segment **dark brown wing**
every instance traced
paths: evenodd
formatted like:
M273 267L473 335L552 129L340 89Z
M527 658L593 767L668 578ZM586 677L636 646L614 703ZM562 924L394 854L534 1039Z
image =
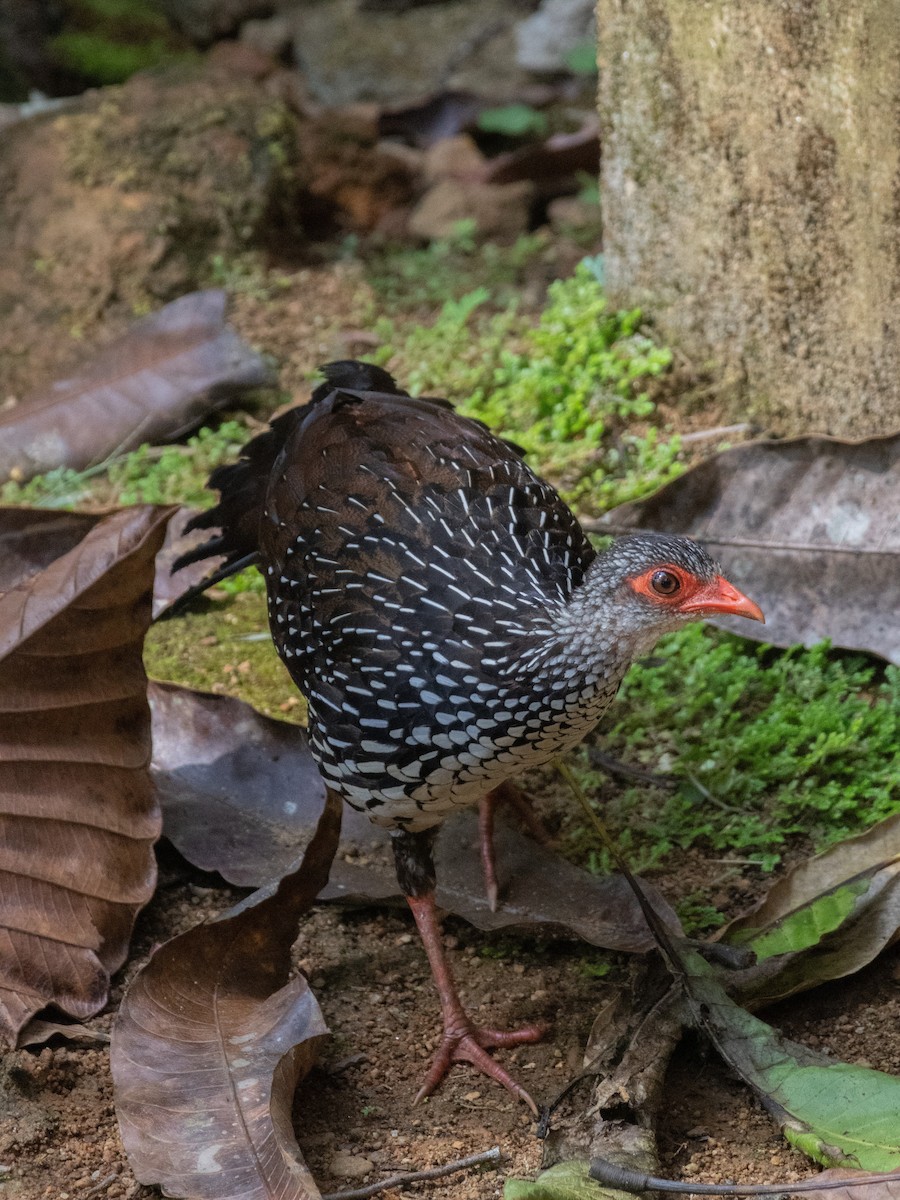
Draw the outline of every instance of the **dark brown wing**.
M480 425L433 401L341 389L314 407L288 440L272 471L259 543L269 591L270 618L276 645L310 704L313 721L326 724L332 753L357 755L361 737L375 757L408 742L412 728L440 725L481 682L487 691L526 657L528 645L546 632L549 612L564 605L595 555L574 516L551 487L533 474L515 450ZM365 732L391 727L391 737L381 739Z

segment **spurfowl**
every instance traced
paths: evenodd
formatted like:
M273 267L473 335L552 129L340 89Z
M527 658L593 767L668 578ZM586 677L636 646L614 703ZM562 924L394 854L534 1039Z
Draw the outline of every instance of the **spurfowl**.
M703 548L686 539L644 534L622 540L598 555L558 494L530 470L516 449L436 398L410 398L382 369L352 361L329 364L308 406L288 411L246 446L238 463L215 470L209 484L222 492L219 504L193 524L223 531L182 561L226 554L219 577L254 560L266 577L271 635L291 675L308 700L310 745L324 778L349 804L391 830L398 878L418 926L441 1000L444 1037L418 1096L430 1094L453 1061L468 1060L535 1108L532 1099L485 1050L539 1039L540 1027L505 1032L476 1028L462 1007L444 954L434 900L433 840L441 820L525 770L563 753L590 732L609 704L629 664L666 632L716 612L763 619L760 608L730 585Z

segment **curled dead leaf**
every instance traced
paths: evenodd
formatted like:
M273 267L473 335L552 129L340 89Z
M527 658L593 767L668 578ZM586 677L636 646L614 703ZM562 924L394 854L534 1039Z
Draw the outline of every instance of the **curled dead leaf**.
M22 510L0 510L0 704L0 1038L12 1043L32 1015L50 1003L81 1019L99 1010L106 1001L110 974L124 961L135 916L152 894L156 879L153 845L160 831L159 811L149 778L150 722L141 644L149 623L154 558L172 510L145 506L98 517Z
M314 996L302 976L290 977L290 951L300 918L324 886L340 833L340 801L331 793L300 864L279 882L250 898L218 920L194 928L163 945L132 982L118 1014L112 1037L111 1062L120 1130L134 1173L141 1182L159 1184L167 1195L206 1200L317 1200L320 1194L300 1154L291 1125L291 1102L297 1082L313 1065L318 1044L327 1031Z

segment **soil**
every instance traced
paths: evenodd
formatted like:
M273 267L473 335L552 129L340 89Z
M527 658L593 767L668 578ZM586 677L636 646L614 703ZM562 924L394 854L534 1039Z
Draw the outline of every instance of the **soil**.
M472 1172L384 1193L391 1200L422 1195L459 1200L485 1200L502 1195L503 1177L536 1173L542 1150L526 1107L468 1067L456 1066L435 1096L416 1107L412 1103L440 1031L436 999L410 916L402 909L348 911L324 906L307 916L295 951L297 966L307 973L333 1034L320 1062L298 1090L293 1118L300 1146L323 1192L361 1186L391 1175L447 1162L499 1145L503 1155L502 1171ZM106 1038L124 989L156 945L229 907L243 894L190 867L163 843L159 889L138 921L129 964L114 980L109 1006L89 1026L87 1045L62 1040L13 1052L0 1063L0 1200L155 1198L161 1193L134 1180L116 1127ZM448 920L444 930L465 1003L478 1021L503 1027L533 1021L549 1022L553 1029L542 1044L499 1054L540 1102L553 1098L579 1069L594 1015L614 992L618 968L602 979L590 972L598 954L579 945L482 934L458 920ZM706 1182L792 1180L812 1173L807 1159L787 1146L757 1102L698 1042L685 1041L670 1068L666 1109L659 1120L663 1173ZM293 394L318 362L357 353L371 345L364 327L374 298L358 271L350 266L300 269L289 277L277 306L248 289L236 289L232 319L247 339L279 358L284 389ZM895 949L859 975L783 1004L768 1016L795 1040L890 1071L900 1071L900 957ZM695 851L670 858L654 879L673 902L710 882L710 863ZM750 905L766 884L752 868L742 875L730 865L713 900L733 916ZM719 414L707 408L698 425L717 425Z
M323 1192L337 1191L464 1157L499 1145L504 1158L501 1171L474 1171L385 1193L389 1200L422 1195L459 1200L498 1198L506 1175L534 1175L541 1163L541 1146L526 1107L467 1066L457 1065L435 1095L417 1107L412 1104L440 1032L436 1000L412 920L403 909L345 909L324 905L307 916L294 952L297 966L309 977L332 1034L319 1064L298 1089L293 1116L299 1144ZM4 1061L0 1115L0 1196L5 1200L159 1197L157 1189L137 1184L125 1158L116 1126L106 1046L72 1044L56 1035L48 1045L15 1051ZM553 1026L544 1043L503 1052L500 1057L541 1103L552 1099L578 1070L594 1015L613 993L620 971L615 965L608 978L594 978L586 964L597 956L580 945L481 934L458 920L447 920L444 933L466 1005L479 1022L504 1027L540 1020ZM667 1107L659 1123L662 1170L677 1178L717 1181L795 1180L812 1173L807 1159L787 1146L753 1096L698 1041L686 1040L673 1060L666 1086ZM767 1017L797 1041L885 1070L900 1071L900 955L895 949L857 976L777 1006ZM157 944L226 909L244 894L191 867L163 842L160 847L160 887L138 922L131 961L115 980L109 1008L88 1024L93 1038L107 1036L125 987ZM673 900L687 888L675 863L659 881ZM695 879L698 865L691 856L683 864L685 880ZM759 890L752 882L743 893L743 905Z

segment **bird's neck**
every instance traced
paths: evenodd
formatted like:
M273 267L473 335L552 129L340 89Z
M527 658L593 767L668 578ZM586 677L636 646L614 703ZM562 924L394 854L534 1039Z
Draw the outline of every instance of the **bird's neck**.
M600 586L590 576L573 592L568 602L550 611L547 618L542 657L555 666L591 679L602 679L608 684L618 685L632 662L649 652L657 640L660 629L635 621L633 613L618 601L613 590Z

